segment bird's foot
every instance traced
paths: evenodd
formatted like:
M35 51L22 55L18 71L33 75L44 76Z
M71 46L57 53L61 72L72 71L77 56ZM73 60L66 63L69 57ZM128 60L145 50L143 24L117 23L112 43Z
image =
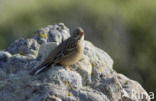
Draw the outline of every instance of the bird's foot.
M69 70L76 71L71 67L73 66L65 66L66 69Z

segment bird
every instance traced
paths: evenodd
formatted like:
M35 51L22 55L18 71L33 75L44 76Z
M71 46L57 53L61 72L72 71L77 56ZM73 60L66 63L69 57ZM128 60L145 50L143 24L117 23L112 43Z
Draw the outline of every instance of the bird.
M30 72L31 75L37 75L43 71L53 66L50 65L55 65L59 64L66 67L67 68L71 65L76 63L82 58L83 52L84 46L83 48L84 40L85 33L84 31L81 27L77 27L73 32L71 36L67 39L61 43L53 50L52 50L46 58L40 65Z

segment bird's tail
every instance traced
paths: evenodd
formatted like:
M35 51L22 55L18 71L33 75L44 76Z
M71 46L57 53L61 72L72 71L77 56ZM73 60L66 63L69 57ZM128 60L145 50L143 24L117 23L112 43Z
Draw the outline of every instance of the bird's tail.
M40 66L36 68L29 73L32 75L37 75L43 71L47 69L48 69L49 65L50 66L52 65L48 63L49 64L46 64L42 66Z

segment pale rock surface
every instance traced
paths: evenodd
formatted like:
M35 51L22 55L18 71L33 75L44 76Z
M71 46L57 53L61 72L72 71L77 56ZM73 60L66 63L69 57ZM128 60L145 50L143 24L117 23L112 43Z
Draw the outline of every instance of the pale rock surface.
M42 44L39 49L38 56L38 58L41 58L43 62L44 60L49 54L57 45L57 43L55 42L49 42L45 44Z

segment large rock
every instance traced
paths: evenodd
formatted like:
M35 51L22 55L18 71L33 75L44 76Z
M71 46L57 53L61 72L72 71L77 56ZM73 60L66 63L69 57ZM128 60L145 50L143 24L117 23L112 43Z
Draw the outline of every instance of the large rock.
M35 34L33 38L17 40L10 45L5 51L0 51L0 101L148 101L150 100L147 93L141 86L138 82L129 79L123 75L116 72L113 68L113 61L109 55L104 51L98 48L88 41L85 41L84 50L84 54L81 60L77 64L72 65L73 69L69 70L62 66L53 66L48 70L36 76L29 75L29 73L32 69L37 67L46 57L51 50L52 50L59 44L64 40L70 37L69 29L62 23L58 23L60 24L50 25L44 28L39 29ZM143 99L134 99L133 96L134 96L133 91L135 91L136 96L139 94L143 94Z

